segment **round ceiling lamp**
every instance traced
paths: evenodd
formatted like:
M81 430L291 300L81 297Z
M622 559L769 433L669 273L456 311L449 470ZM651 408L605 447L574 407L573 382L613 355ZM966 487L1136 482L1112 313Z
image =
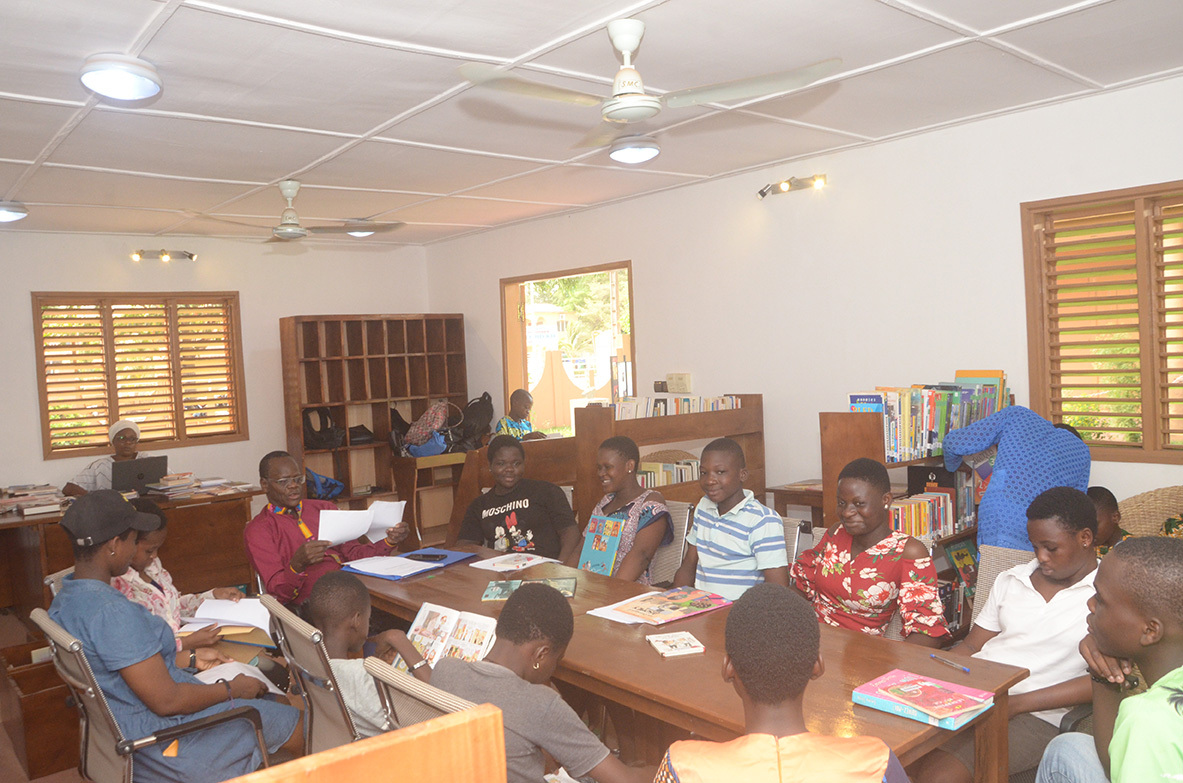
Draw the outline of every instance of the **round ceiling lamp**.
M16 222L28 216L28 210L24 205L19 202L11 201L0 201L0 223Z
M634 165L644 163L656 157L660 152L660 148L656 140L648 136L631 136L618 139L612 143L609 152L609 157L619 163Z
M88 57L82 69L80 76L82 83L89 89L108 98L127 101L141 100L155 96L161 91L162 81L155 67L146 61L129 55L114 53L100 53Z

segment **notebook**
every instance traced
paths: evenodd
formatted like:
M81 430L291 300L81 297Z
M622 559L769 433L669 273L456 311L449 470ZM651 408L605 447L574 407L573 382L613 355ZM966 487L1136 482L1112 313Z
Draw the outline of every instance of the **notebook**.
M159 482L168 471L168 456L152 456L123 461L115 461L112 465L112 489L122 492L134 490L142 495L147 491L146 485Z

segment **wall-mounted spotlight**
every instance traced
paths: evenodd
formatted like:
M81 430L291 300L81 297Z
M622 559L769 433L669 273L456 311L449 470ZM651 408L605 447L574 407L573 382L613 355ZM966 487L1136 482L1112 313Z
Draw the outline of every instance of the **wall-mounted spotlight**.
M164 263L168 263L172 260L183 260L196 261L197 255L193 252L182 250L162 250L138 250L131 253L130 257L134 262L138 262L142 260L158 260Z
M809 188L816 189L822 189L827 183L827 177L823 173L806 178L791 177L779 182L770 183L759 190L757 194L758 199L763 199L770 194L786 193L792 191L797 191Z

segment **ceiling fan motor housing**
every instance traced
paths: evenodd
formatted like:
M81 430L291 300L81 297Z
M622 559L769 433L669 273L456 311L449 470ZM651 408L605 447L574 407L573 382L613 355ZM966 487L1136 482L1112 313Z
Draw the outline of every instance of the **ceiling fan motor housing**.
M620 68L614 80L613 89L613 97L604 102L601 112L604 120L616 122L635 122L655 116L661 109L660 100L653 96L645 95L642 81L639 73L633 68L627 65Z

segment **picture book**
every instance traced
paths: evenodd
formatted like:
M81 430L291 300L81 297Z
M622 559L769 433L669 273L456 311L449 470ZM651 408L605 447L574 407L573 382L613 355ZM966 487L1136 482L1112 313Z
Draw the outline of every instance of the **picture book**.
M973 539L964 539L945 545L945 552L949 559L957 570L958 577L965 589L965 596L973 597L977 576L977 549Z
M615 612L651 625L659 625L688 617L731 604L731 601L713 593L691 587L678 587L663 592L647 593L613 606Z
M859 704L945 729L959 728L992 706L994 697L991 692L917 675L898 668L855 689L852 694L853 703Z
M583 547L578 561L580 569L608 576L612 574L623 528L622 520L592 515L584 535Z
M674 632L662 634L654 634L646 637L648 641L662 657L673 657L701 653L705 651L705 647L690 632Z
M489 582L481 598L482 601L504 601L521 585L529 583L541 583L546 584L556 589L565 597L569 598L574 597L577 579L573 577L567 578L545 578L526 580L506 580Z
M543 578L526 580L522 580L522 584L533 583L541 583L546 584L556 589L566 598L572 598L575 594L577 580L573 577L567 577L563 578Z
M525 553L511 553L473 562L468 565L474 568L499 572L509 572L522 570L537 564L547 562L556 562L551 558L547 558L537 555Z
M469 661L481 660L494 643L496 622L493 618L467 612L463 612L424 602L407 633L408 639L433 667L442 657L454 657ZM399 655L394 662L395 667L403 671L408 670L405 663Z

